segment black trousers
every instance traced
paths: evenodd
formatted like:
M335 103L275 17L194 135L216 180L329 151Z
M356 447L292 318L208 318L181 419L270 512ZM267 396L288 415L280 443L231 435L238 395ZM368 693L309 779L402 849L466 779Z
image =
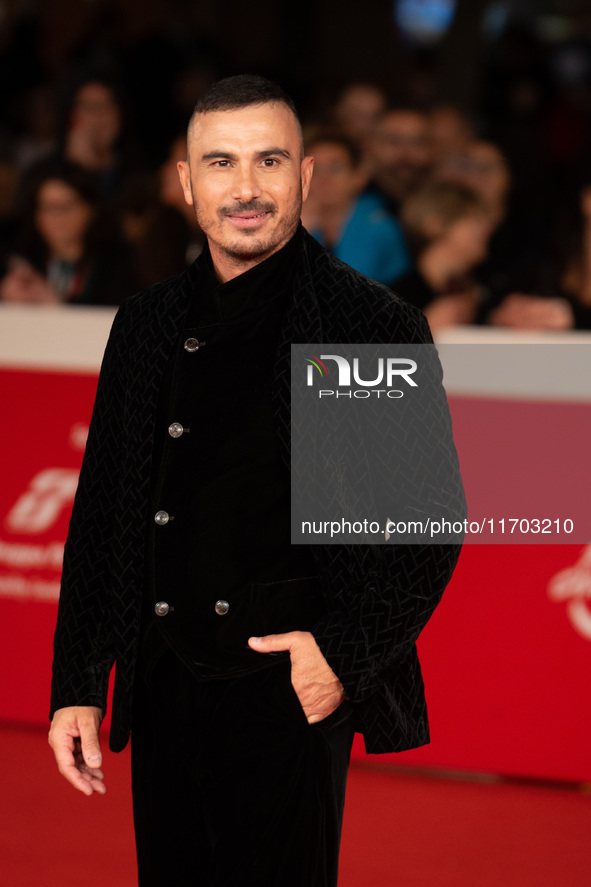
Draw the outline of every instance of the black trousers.
M354 731L353 707L346 701L324 721L309 725L291 683L288 660L256 673L232 679L199 682L170 651L164 653L148 680L139 679L135 695L132 740L132 787L140 887L290 887L336 887L338 874L338 857L348 764Z

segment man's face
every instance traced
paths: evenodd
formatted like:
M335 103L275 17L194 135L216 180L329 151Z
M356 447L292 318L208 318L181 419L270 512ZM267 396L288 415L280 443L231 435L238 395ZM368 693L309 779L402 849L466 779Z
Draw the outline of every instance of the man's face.
M337 142L325 141L314 144L309 149L314 159L314 172L313 183L311 187L311 201L320 209L338 209L342 208L346 210L365 185L365 177L354 167L352 159L345 146Z
M287 107L280 103L269 103L227 111L209 112L195 117L189 138L189 163L179 162L178 167L186 202L194 206L197 220L207 237L216 270L223 279L230 279L280 249L292 236L298 225L303 201L307 197L313 165L312 157L301 159L301 137L295 117Z
M97 147L101 149L111 148L119 136L121 127L121 114L115 98L108 86L99 82L90 82L83 85L76 94L73 104L70 124L82 133Z
M380 90L369 85L360 84L351 85L344 93L336 108L337 121L342 129L356 142L361 143L368 135L385 105L385 99Z
M387 113L377 126L369 145L370 160L374 167L376 179L389 192L398 199L402 199L421 184L432 162L432 153L426 116L418 112L401 110Z
M60 179L47 179L38 190L35 217L36 228L54 253L62 257L72 250L76 251L82 248L85 235L93 215L92 208L75 189Z

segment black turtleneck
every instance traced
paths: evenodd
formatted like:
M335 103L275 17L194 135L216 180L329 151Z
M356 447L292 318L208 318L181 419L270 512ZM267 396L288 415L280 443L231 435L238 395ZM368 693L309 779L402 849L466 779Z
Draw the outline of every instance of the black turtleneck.
M247 609L253 587L315 574L309 548L290 544L290 476L279 454L270 397L271 382L280 326L292 291L293 272L302 239L299 231L280 251L227 283L220 283L215 275L208 249L197 259L195 297L162 384L158 406L152 479L152 507L149 519L149 569L146 619L161 631L168 644L202 679L262 667L274 661L253 652L235 636L234 626L250 618ZM164 618L154 615L154 603L164 600L171 608ZM215 603L226 600L231 610L223 616L215 612ZM154 517L161 510L170 517L165 524L155 522ZM150 631L148 646L154 649L155 638Z

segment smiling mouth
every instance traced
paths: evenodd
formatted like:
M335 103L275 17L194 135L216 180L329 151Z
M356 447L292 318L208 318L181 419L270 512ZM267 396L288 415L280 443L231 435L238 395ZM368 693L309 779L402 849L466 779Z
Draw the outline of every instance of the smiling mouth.
M226 217L238 225L247 227L250 226L255 225L264 219L271 215L270 211L263 211L261 212L252 212L232 213L228 213Z
M245 218L254 218L261 217L268 214L269 211L262 211L258 212L246 212L228 213L228 215L232 217Z

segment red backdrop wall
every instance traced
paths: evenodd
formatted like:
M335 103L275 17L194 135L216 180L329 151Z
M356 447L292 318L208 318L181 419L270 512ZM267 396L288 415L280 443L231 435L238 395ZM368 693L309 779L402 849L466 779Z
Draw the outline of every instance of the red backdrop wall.
M419 641L432 728L431 745L385 759L408 764L591 782L591 709L588 704L591 668L591 546L522 544L464 546L456 572L437 611ZM0 599L3 617L0 621L0 718L31 723L47 724L52 637L55 621L62 550L96 385L96 372L0 366L0 412L4 427L2 437L2 483L0 489ZM473 421L476 399L450 397L456 440L469 485L470 473L488 464ZM559 405L560 421L572 421L580 430L574 448L588 447L589 404ZM537 411L538 419L553 428L559 415ZM515 411L515 404L496 399L495 410ZM354 755L363 755L362 742L356 742ZM544 447L544 434L539 434L539 447Z

